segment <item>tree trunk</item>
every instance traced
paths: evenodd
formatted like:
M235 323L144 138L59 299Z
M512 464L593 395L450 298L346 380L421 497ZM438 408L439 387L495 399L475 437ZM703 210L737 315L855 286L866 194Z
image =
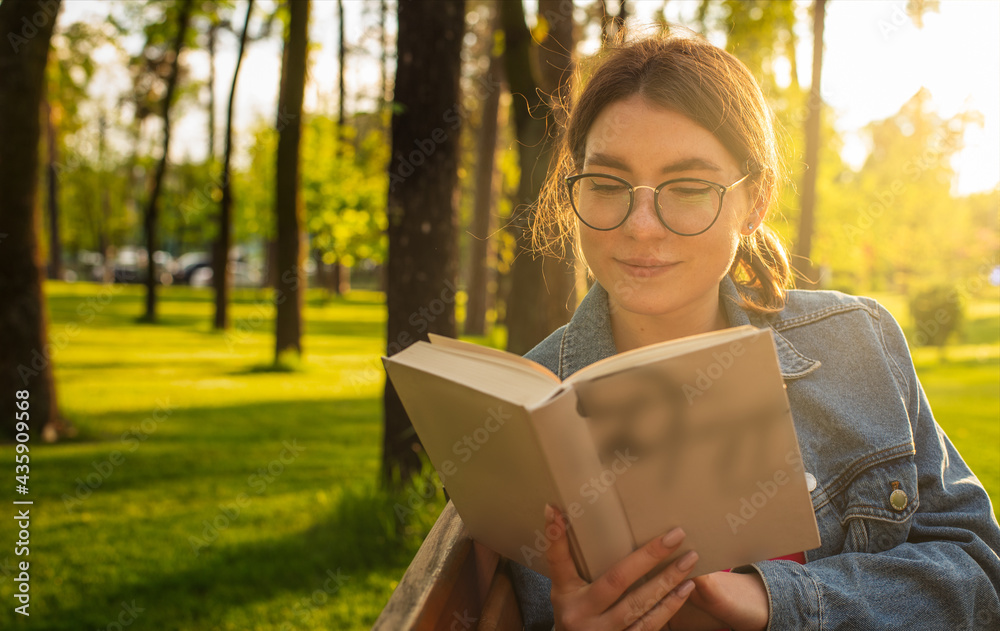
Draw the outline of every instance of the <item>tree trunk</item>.
M147 257L146 294L145 313L143 320L150 322L156 321L156 285L158 281L154 256L158 246L157 231L159 208L159 200L164 176L168 162L171 131L170 110L179 72L179 58L183 47L193 2L189 0L182 0L178 20L178 28L173 45L173 57L163 102L163 139L162 154L155 171L147 201L144 218Z
M310 0L289 1L290 19L284 47L277 124L279 135L277 152L275 210L277 222L277 268L275 282L276 324L275 347L275 361L277 365L284 355L291 353L297 358L302 355L302 308L306 284L302 232L304 224L302 202L299 192L299 152L303 98L306 78Z
M98 120L98 150L99 180L101 192L101 217L99 237L99 250L103 258L101 283L108 284L113 281L113 246L111 240L111 213L110 186L105 158L106 154L106 140L107 120L103 109Z
M0 199L4 205L0 217L0 361L0 425L5 438L12 440L19 431L16 415L19 401L28 407L20 422L27 422L30 434L37 436L57 422L57 401L46 329L47 317L43 294L36 228L39 146L41 132L40 111L50 41L60 2L46 3L4 0L0 4L0 32L8 35L0 50L0 149Z
M381 48L380 65L380 106L384 104L389 97L388 82L388 52L387 29L386 27L388 15L387 0L379 0L379 11L380 15L379 30Z
M493 220L499 180L495 166L498 131L499 104L502 91L499 87L502 80L502 60L494 55L490 61L485 84L492 87L484 99L478 142L479 154L476 169L476 185L470 247L468 294L464 332L469 335L484 335L486 330L486 314L489 308L490 285L495 283Z
M346 100L345 77L346 59L345 18L343 4L343 0L337 0L338 14L338 112L336 142L336 151L339 156L342 151L342 144L344 140L343 130L346 124ZM338 295L345 293L341 280L350 276L343 273L343 268L339 255L330 265L327 287Z
M228 263L232 229L232 195L231 172L232 135L233 112L237 82L247 40L248 27L253 7L253 0L248 0L246 17L241 36L228 104L226 125L225 148L222 170L222 194L219 219L219 233L215 244L212 261L213 269L213 283L215 291L215 310L214 329L221 330L228 328L228 303L231 284L230 269Z
M210 166L214 163L215 151L215 142L214 135L216 126L215 123L215 67L217 35L219 25L215 23L214 16L210 17L213 21L209 28L208 33L207 50L209 58L209 70L208 87L209 91L208 108L208 135L207 162Z
M818 271L810 259L815 220L816 184L818 173L820 145L820 128L822 104L821 93L821 80L825 7L825 0L815 0L813 10L813 34L814 38L812 72L812 76L806 125L805 168L803 175L799 234L795 249L796 263L808 283L814 287L818 282Z
M460 102L459 83L465 12L465 0L441 3L400 0L398 4L398 40L388 201L388 254L386 275L387 327L387 355L391 355L431 332L455 337L456 226L454 193L456 184L462 117L455 104ZM420 470L419 441L391 383L387 381L384 396L385 431L383 445L382 478L385 485L398 486Z
M43 100L43 107L46 123L47 158L46 165L47 182L48 186L47 195L47 202L49 226L49 253L48 278L52 280L61 280L63 275L61 242L59 224L58 167L58 147L57 128L53 115L51 102L46 96Z
M506 312L509 351L519 354L527 352L553 330L568 320L575 305L575 276L571 254L567 253L567 260L550 262L532 253L530 228L533 210L548 170L554 141L547 132L554 121L550 106L539 95L539 91L560 96L566 88L570 75L573 28L572 16L561 13L562 4L557 0L541 0L538 13L548 20L549 28L546 38L539 46L537 66L532 63L532 39L525 23L522 1L501 2L501 19L505 34L505 65L511 93L517 95L513 100L513 115L518 143L521 178L514 206L516 217L509 226L514 232L516 253L511 268L510 290ZM532 67L539 68L540 77L535 76Z
M346 50L345 33L345 20L343 4L343 0L337 0L338 14L338 123L338 151L340 151L339 142L341 140L343 127L346 123L345 114L345 100L346 96L345 83Z

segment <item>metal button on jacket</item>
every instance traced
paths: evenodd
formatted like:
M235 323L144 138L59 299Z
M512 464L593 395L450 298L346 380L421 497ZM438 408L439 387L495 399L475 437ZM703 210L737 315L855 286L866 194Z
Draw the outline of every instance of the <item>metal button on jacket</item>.
M892 484L894 490L890 493L889 500L890 504L894 510L901 511L905 509L908 503L908 497L905 491L899 488L899 482L895 480Z

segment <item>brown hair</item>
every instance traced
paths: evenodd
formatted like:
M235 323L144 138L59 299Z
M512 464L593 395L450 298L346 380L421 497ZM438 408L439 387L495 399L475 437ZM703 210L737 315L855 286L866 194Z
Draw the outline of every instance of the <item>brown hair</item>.
M777 201L781 169L770 110L751 72L737 58L696 35L676 36L661 35L608 47L592 61L596 64L574 106L557 105L569 111L551 169L542 191L532 226L534 249L560 256L568 245L580 256L576 219L568 200L564 177L583 167L588 131L599 113L609 104L639 94L653 104L676 111L713 133L739 164L749 171L756 197L753 204L764 211ZM750 236L742 236L729 273L743 297L745 307L758 312L773 312L782 309L792 278L787 252L775 232L762 224Z

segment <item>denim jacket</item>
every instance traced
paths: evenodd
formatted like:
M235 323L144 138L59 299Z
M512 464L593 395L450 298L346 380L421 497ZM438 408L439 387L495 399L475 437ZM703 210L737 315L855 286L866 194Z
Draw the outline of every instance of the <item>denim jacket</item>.
M822 543L819 548L805 551L806 565L786 560L763 561L733 570L761 574L770 603L769 631L800 629L926 629L943 630L1000 629L1000 530L988 495L937 423L915 373L902 331L887 311L874 300L825 291L790 291L785 308L777 314L761 315L741 309L735 283L727 276L720 285L720 299L731 326L749 324L773 331L805 469L816 480L811 495ZM570 321L525 355L565 378L581 368L617 352L610 326L606 289L595 283ZM513 562L515 590L528 631L553 628L549 579Z

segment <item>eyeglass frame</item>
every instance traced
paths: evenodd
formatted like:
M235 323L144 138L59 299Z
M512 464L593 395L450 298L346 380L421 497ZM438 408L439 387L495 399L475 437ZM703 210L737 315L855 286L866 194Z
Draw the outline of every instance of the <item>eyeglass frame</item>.
M717 221L724 203L725 194L752 176L752 171L747 173L737 181L727 186L707 180L696 178L678 178L665 181L654 187L644 185L634 186L622 177L601 173L582 173L565 177L569 199L574 212L583 224L592 229L602 231L610 231L618 228L625 223L635 207L635 190L646 189L652 190L654 195L653 204L655 213L660 223L670 231L680 236L697 236L709 230ZM680 182L695 182L707 185L715 189L719 194L719 204L714 217L708 226L699 232L689 233L682 233L670 227L661 215L661 210L658 200L659 192L668 185ZM578 181L587 177L600 177L615 180L627 186L630 198L628 209L621 221L613 227L607 228L599 228L591 225L584 220L577 208L573 194L573 185Z

